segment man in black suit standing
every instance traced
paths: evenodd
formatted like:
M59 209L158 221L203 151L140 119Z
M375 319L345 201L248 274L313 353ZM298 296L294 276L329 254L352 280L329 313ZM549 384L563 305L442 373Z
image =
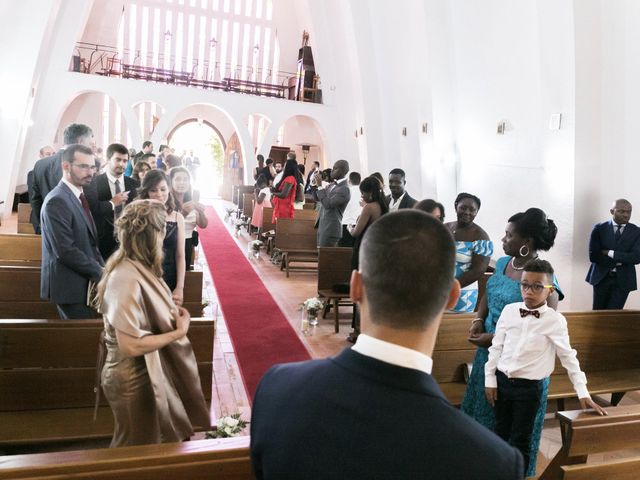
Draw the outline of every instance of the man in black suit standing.
M123 175L129 159L128 149L123 144L113 143L107 149L107 163L105 173L96 176L86 190L86 194L98 231L100 252L105 260L109 258L118 246L116 237L114 233L114 220L122 213L123 207L136 197L136 190L139 186L138 182L132 178Z
M586 279L593 287L593 309L623 309L630 291L637 290L637 283L635 267L640 261L640 228L633 224L629 223L632 211L632 205L627 199L617 199L610 211L613 219L595 225L591 233L589 244L589 258L592 262Z
M99 281L104 264L98 248L97 233L83 190L91 181L96 168L92 148L77 144L68 146L62 154L61 162L63 177L59 184L52 190L44 201L41 212L42 246L41 298L56 304L61 319L85 319L98 317L96 312L86 305L89 280Z
M312 195L317 188L312 180L315 173L320 171L320 164L318 161L314 161L313 166L308 175L306 180L304 193Z
M46 197L53 188L57 186L63 176L61 161L63 151L67 145L76 144L84 145L93 149L95 145L94 137L91 128L85 125L73 123L66 127L63 134L64 146L57 152L51 156L40 159L36 162L32 171L34 173L29 172L29 197L32 210L30 220L36 233L40 233L40 215L43 202Z
M337 160L331 172L332 183L325 187L322 186L321 172L317 170L312 179L318 189L314 193L315 200L320 203L320 209L316 225L318 231L317 236L318 240L317 243L318 247L336 247L342 236L342 222L343 214L350 200L350 191L346 176L349 172L349 163L345 160Z
M396 211L400 209L413 208L417 201L409 195L405 189L406 185L405 171L399 168L395 168L389 172L389 187L391 194L386 197L389 207L389 211Z
M312 479L337 478L362 479L520 479L523 475L522 455L488 430L449 404L431 375L433 351L442 314L456 303L460 290L459 283L454 279L455 247L450 232L435 218L415 209L383 215L367 230L360 248L360 270L352 273L350 294L360 307L362 332L354 346L331 358L273 366L261 380L254 397L251 425L251 455L257 479Z

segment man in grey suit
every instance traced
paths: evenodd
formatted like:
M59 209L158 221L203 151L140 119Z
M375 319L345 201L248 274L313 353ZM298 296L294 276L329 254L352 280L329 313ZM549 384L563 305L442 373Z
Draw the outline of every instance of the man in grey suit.
M99 281L103 269L104 263L99 251L97 230L82 188L91 183L96 168L92 149L86 146L75 144L67 147L60 156L63 173L62 181L49 193L43 203L41 212L42 246L41 297L56 304L61 319L80 319L95 318L97 313L86 305L88 284L90 280Z
M321 205L317 223L318 235L318 247L336 247L342 236L342 219L344 211L350 199L350 191L346 177L349 172L349 163L345 160L337 160L331 172L332 183L323 188L320 172L316 172L313 178L314 183L318 187L314 194L314 196Z
M63 134L64 145L59 151L52 155L38 160L35 164L33 169L28 175L29 198L32 209L30 221L34 227L36 233L40 233L40 215L43 202L51 190L58 185L62 177L62 169L61 164L62 152L67 145L76 144L81 144L93 148L95 147L94 137L91 128L85 125L73 123L66 127Z

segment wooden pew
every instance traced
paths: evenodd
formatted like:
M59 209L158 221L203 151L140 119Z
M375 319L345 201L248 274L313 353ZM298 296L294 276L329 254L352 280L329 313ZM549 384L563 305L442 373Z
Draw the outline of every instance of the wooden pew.
M308 220L313 221L315 222L317 218L317 213L315 210L309 209L305 209L301 210L295 210L294 215L294 219L297 220Z
M17 455L0 457L0 480L9 479L51 479L56 478L134 480L172 480L179 479L202 480L251 480L255 478L252 469L249 451L249 436L241 437L126 447L114 449L100 449L25 455Z
M42 249L41 244L41 238L39 235L31 234L15 235L17 234L0 234L0 265L33 266L39 266L41 262Z
M625 458L616 458L615 452L623 450L640 448L640 405L607 408L608 416L599 416L589 412L577 411L563 411L556 414L563 432L563 446L539 478L541 480L603 480L607 479L626 480L634 480L639 477L640 457L637 453ZM608 454L605 460L587 463L588 457L594 454Z
M254 193L243 193L243 200L242 215L246 221L247 230L250 234L251 230L251 219L253 214L254 204Z
M338 284L348 284L350 280L352 271L352 259L353 249L340 247L320 247L318 250L318 281L317 286L318 296L330 303L334 310L334 329L335 333L339 333L339 305L341 301L350 297L348 292L339 292L335 290L334 286Z
M315 221L284 218L278 218L276 223L275 248L282 252L282 257L281 270L285 270L287 278L291 270L302 271L316 271L318 258L317 241L316 231L314 227ZM306 265L291 265L294 263L302 263ZM310 263L317 264L312 266L308 265Z
M0 419L0 445L24 445L87 439L109 438L113 431L113 420L111 411L103 394L96 422L92 420L95 397L94 390L98 341L103 328L103 320L0 320ZM213 344L215 332L215 320L193 318L188 335L193 346L197 361L204 393L207 400L211 399L212 379Z
M272 221L273 211L273 207L263 207L263 216L262 223L258 230L257 235L257 239L261 240L266 243L266 247L267 254L271 254L273 247L273 241L275 234L275 225Z
M7 266L0 265L0 318L29 318L36 319L59 318L55 305L40 299L40 268L35 266L23 267L13 265ZM183 305L194 318L202 315L203 305L202 306L203 271L188 271L185 276L184 299Z
M18 203L18 213L17 234L34 234L35 232L33 226L30 222L31 209L31 205L28 203Z
M572 347L577 350L581 367L587 376L589 392L593 395L613 393L612 403L617 404L625 392L640 389L640 355L636 354L640 346L640 311L622 310L623 311L607 310L608 311L563 312L567 320ZM465 364L474 362L476 348L467 341L468 331L473 314L445 314L438 334L433 356L434 363L433 374L446 396L452 404L457 405L461 403L466 388L463 371ZM563 409L565 399L576 396L570 381L559 361L556 361L556 367L551 377L548 399L557 401L559 411Z

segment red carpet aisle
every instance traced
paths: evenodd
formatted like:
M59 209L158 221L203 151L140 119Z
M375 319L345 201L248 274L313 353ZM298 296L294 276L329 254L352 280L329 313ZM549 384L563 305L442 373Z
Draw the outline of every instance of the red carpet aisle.
M308 360L310 356L278 306L250 264L244 252L240 250L214 209L207 206L208 227L199 231L200 240L218 296L219 301L235 351L248 396L252 399L259 380L269 367L278 363Z

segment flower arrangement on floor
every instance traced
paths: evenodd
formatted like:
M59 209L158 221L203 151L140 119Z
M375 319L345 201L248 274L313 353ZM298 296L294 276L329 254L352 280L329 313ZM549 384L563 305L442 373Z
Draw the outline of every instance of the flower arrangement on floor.
M219 418L217 422L216 429L205 433L205 438L209 439L218 438L226 438L238 436L247 426L250 422L243 420L240 413L237 413Z
M310 333L310 327L318 326L318 312L323 309L325 305L318 297L312 297L305 300L301 305L301 310L303 311L301 328L303 333L306 334Z
M225 208L226 214L224 220L226 221L230 219L232 214L236 212L238 210L234 207L227 207Z
M248 255L249 257L253 256L254 258L259 259L260 257L260 250L264 243L260 240L254 240L249 242L248 241L247 247L248 251Z

